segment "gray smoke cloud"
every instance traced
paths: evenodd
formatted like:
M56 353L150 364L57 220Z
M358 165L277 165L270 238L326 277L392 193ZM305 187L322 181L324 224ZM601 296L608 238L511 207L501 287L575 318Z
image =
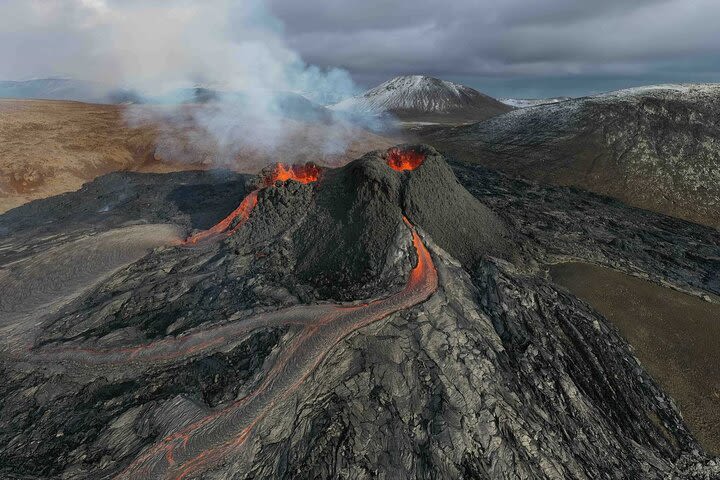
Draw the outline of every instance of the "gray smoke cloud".
M172 0L157 2L134 0L5 0L0 7L3 13L0 17L0 76L15 78L62 75L93 82L111 90L124 89L163 106L152 108L145 105L127 108L127 120L134 126L145 124L159 125L158 155L168 160L198 161L199 156L206 163L234 166L243 155L267 157L282 155L290 161L305 155L310 147L317 152L317 160L332 159L343 152L357 128L328 110L319 107L358 92L347 71L331 67L319 68L308 64L286 44L283 25L267 8L264 0ZM320 122L324 128L315 128L308 139L307 124Z
M167 95L178 89L198 84L223 90L268 90L304 92L318 100L351 93L354 87L346 72L332 68L323 70L306 65L297 53L286 45L282 23L271 14L262 0L206 0L202 1L172 0L158 2L133 0L4 0L0 7L0 77L10 79L59 75L94 81L108 86L134 88L146 94Z

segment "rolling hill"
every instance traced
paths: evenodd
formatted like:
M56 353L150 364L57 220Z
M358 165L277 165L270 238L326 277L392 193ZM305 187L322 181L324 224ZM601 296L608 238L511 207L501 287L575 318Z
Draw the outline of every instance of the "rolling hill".
M691 84L687 85L663 85L617 91L601 95L519 109L474 125L427 128L420 134L423 139L459 160L482 164L514 176L554 184L574 186L622 200L628 204L716 227L720 225L720 84Z

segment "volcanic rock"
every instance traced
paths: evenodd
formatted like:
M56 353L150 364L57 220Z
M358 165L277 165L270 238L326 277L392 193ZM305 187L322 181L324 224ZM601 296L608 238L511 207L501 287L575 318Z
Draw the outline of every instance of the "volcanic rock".
M36 217L15 228L5 215L0 220L7 233L0 246L0 266L10 274L19 265L29 266L41 251L126 227L128 223L177 224L189 233L212 226L193 220L195 212L221 220L251 191L258 199L248 219L194 245L177 242L154 249L138 261L117 268L58 307L22 320L24 328L3 350L0 419L0 472L7 478L710 478L720 474L720 465L698 445L671 399L645 371L615 328L593 308L546 280L542 265L562 255L588 261L600 260L698 294L717 292L716 278L699 267L706 259L719 258L717 235L699 226L678 232L673 220L579 192L547 191L474 167L448 164L433 148L405 144L397 149L424 157L417 168L397 171L388 165L388 152L373 152L341 168L323 170L317 182L283 181L255 190L257 182L232 174L215 182L222 197L199 207L185 201L212 190L211 174L185 174L185 196L177 196L177 174L150 177L124 173L102 178L75 193L32 203L22 208ZM110 198L117 199L124 178L130 187L127 202L114 202L112 218L90 212ZM686 252L675 260L650 253L659 242L673 243ZM614 218L586 221L594 206L616 214ZM566 224L574 227L553 241L551 228ZM62 216L67 223L47 223Z
M539 105L556 103L566 101L572 99L572 97L555 97L535 99L527 98L499 98L498 100L503 103L512 107L517 108L525 108Z
M421 146L402 146L403 149L414 149L425 158L421 166L410 172L398 172L388 167L386 152L373 152L339 169L326 171L317 185L312 205L300 211L307 213L291 234L299 260L296 272L302 282L311 282L329 296L346 299L364 298L372 294L361 289L374 285L387 290L397 275L387 270L393 259L399 220L403 214L415 225L420 227L455 256L470 265L484 255L508 258L512 256L510 234L499 218L462 188L446 163L432 148Z

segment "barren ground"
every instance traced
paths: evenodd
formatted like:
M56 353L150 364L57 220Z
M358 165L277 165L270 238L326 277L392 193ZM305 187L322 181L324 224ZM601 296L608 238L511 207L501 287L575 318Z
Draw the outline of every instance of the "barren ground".
M708 451L720 453L720 378L717 373L720 362L720 308L710 302L605 268L582 263L565 263L552 267L551 274L553 279L590 304L614 324L633 347L641 363L670 394L676 402L693 432Z
M211 167L212 146L206 143L200 150L183 150L181 158L176 158L166 149L158 149L158 125L148 125L132 128L125 123L123 113L124 106L89 104L77 102L41 100L12 100L0 99L0 213L33 200L77 189L84 183L106 173L122 170L149 172L166 172ZM348 136L354 139L344 154L330 159L335 163L354 158L365 151L388 147L396 143L398 139L389 139L357 128ZM303 152L282 151L272 157L254 152L244 152L237 162L238 170L259 168L270 162L282 161L319 160ZM304 152L319 152L325 132L321 126L290 121L291 143L308 145ZM188 132L182 124L183 134Z

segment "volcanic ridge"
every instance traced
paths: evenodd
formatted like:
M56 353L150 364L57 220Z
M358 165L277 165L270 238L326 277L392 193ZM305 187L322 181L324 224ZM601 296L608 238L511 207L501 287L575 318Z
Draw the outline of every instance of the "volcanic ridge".
M478 163L514 176L559 185L570 185L619 199L628 204L715 227L720 225L720 84L687 84L683 85L661 85L629 89L593 96L522 108L480 123L452 128L437 127L419 136L456 160Z

